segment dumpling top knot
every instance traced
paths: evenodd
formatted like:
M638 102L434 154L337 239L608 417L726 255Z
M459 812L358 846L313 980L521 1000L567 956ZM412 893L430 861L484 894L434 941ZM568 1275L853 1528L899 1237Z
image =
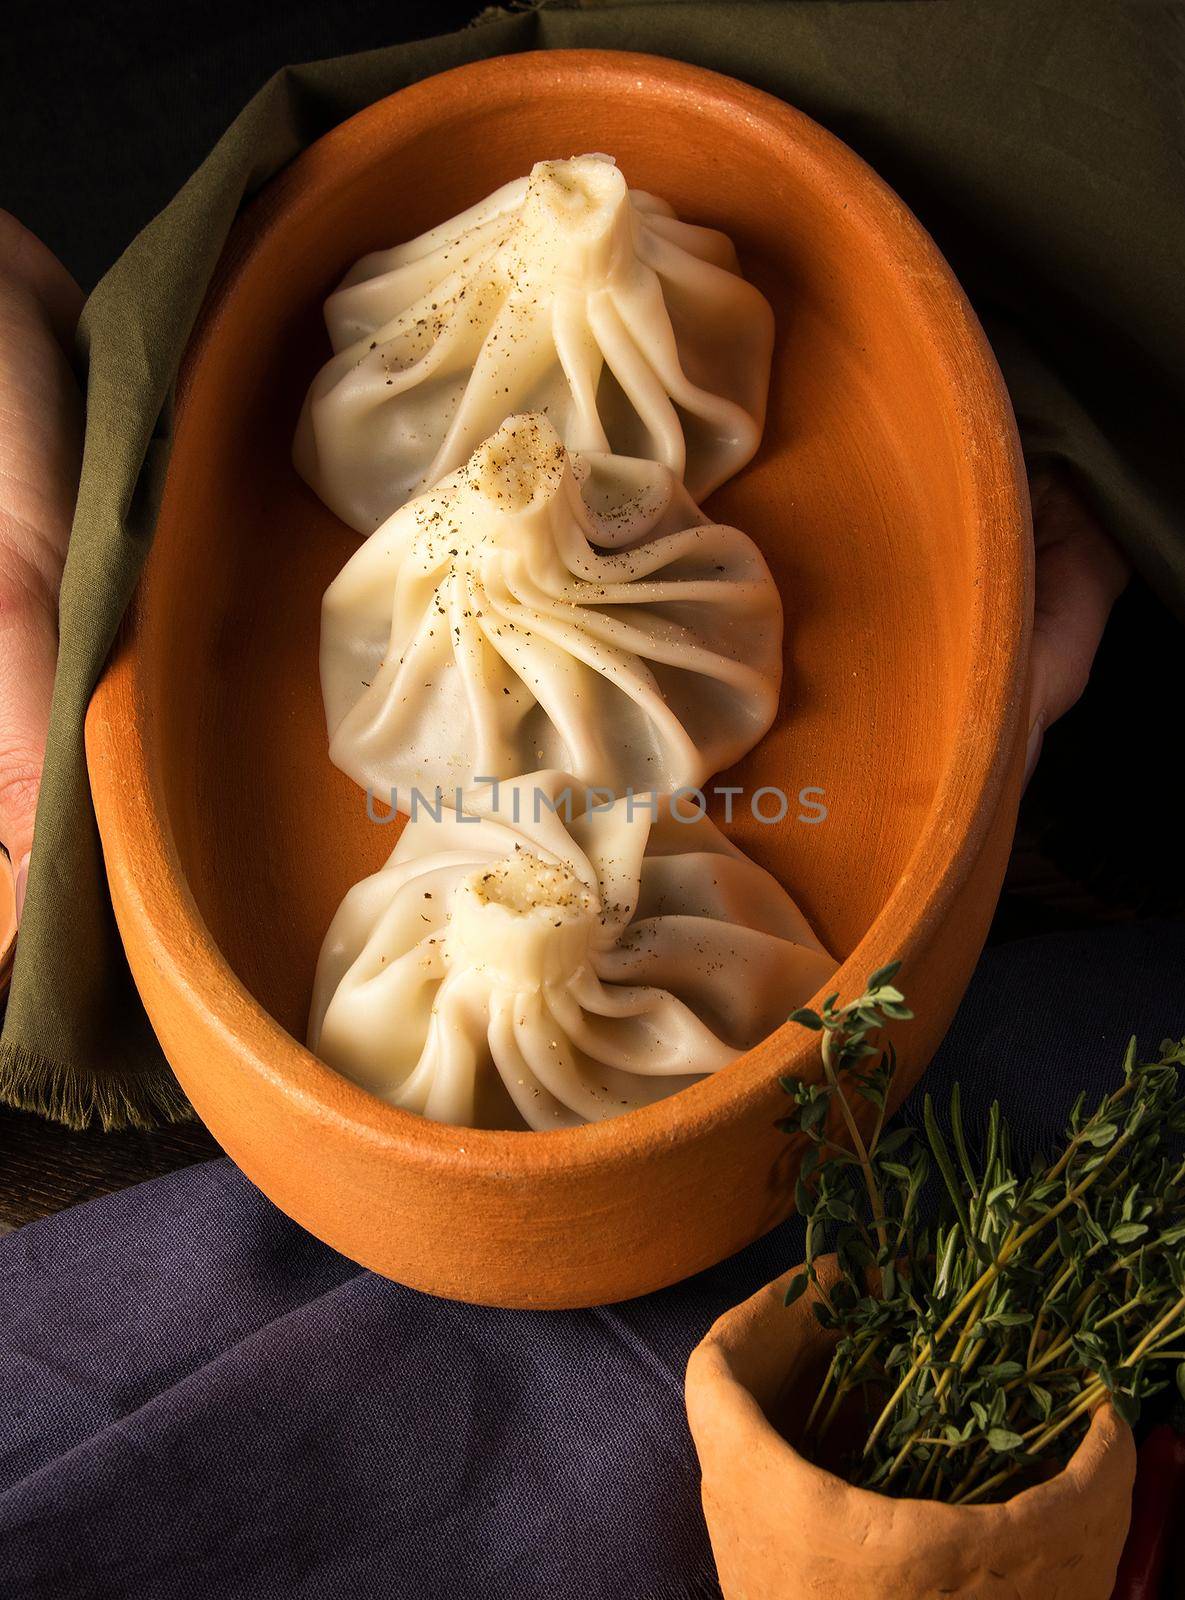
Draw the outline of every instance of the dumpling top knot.
M403 245L363 258L325 304L326 322L335 353L309 389L294 445L294 463L326 504L358 531L369 533L412 496L457 470L509 415L545 412L568 450L621 454L666 465L697 501L746 463L756 449L763 426L773 338L772 311L760 293L741 277L732 244L722 233L681 222L664 201L630 188L609 156L587 155L537 163L531 172L444 224Z
M570 981L587 962L600 908L598 897L570 866L523 849L461 878L451 892L448 909L449 923L444 950L445 963L481 973L491 985L522 992L542 989L546 984Z
M635 253L629 190L623 177L610 157L591 155L560 161L537 162L529 176L521 215L513 235L512 271L521 285L547 280L579 282L593 275L609 276L628 269Z
M500 512L519 512L553 497L563 480L566 463L566 453L557 433L545 417L519 416L508 419L477 451L463 469L464 482L491 503L493 509Z

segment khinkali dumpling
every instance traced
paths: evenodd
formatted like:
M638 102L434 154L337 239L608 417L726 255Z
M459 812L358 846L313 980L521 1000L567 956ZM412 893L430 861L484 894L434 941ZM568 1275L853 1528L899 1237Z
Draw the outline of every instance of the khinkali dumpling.
M776 585L755 544L736 529L707 522L669 470L655 463L599 455L571 461L546 417L516 417L504 424L461 469L396 513L360 547L325 594L322 619L321 672L332 759L345 773L406 811L414 788L426 793L553 766L616 792L694 787L741 757L763 736L776 714L781 672L781 607Z
M309 1047L342 1073L389 1102L437 1121L468 1125L549 1129L610 1117L680 1090L758 1042L825 984L835 966L784 889L687 804L660 797L624 798L597 807L567 775L545 771L466 795L462 809L413 815L385 867L348 892L325 938L314 987Z
M326 303L326 320L335 355L315 379L305 404L294 449L297 467L328 506L358 531L369 532L412 494L454 470L513 412L546 410L569 449L639 456L665 463L698 501L751 459L763 428L773 336L772 311L761 293L740 276L734 249L723 233L679 221L663 200L629 189L610 157L594 155L543 163L458 217L408 243L363 258Z

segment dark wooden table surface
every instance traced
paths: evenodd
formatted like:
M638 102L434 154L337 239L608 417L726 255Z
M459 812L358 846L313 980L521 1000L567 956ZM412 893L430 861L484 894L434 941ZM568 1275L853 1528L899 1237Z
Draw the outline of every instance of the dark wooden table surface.
M993 943L1140 917L1185 915L1185 855L1180 846L1178 790L1159 769L1157 752L1164 747L1164 702L1146 686L1178 682L1185 629L1137 588L1120 601L1084 701L1050 732L1036 776L1025 797L1006 884L992 930ZM197 1122L148 1131L74 1133L36 1117L0 1108L0 1231L94 1197L218 1155L214 1141ZM1185 1033L1185 1001L1180 1032Z
M24 1222L221 1153L212 1138L200 1124L193 1121L150 1132L131 1131L106 1134L96 1130L76 1133L27 1113L0 1110L0 1232L8 1231Z

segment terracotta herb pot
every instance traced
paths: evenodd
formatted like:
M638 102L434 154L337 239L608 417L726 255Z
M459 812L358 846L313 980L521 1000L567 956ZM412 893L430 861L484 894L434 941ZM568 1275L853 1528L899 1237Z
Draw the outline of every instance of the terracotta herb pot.
M754 536L779 582L786 610L784 699L775 728L723 784L781 787L791 799L781 822L759 822L742 798L727 833L787 885L842 964L834 985L851 995L875 966L898 955L919 1021L902 1030L902 1091L919 1074L950 1020L983 943L1010 847L1022 765L1031 584L1027 491L1012 417L996 364L952 274L913 217L860 159L799 112L726 78L649 56L566 50L480 62L413 86L361 113L312 146L268 187L238 225L182 369L164 502L136 606L88 714L88 763L116 914L146 1008L194 1108L249 1177L298 1222L368 1267L437 1294L510 1306L585 1306L649 1292L727 1257L784 1216L793 1195L777 1074L817 1072L815 1037L787 1025L727 1069L681 1094L601 1125L543 1133L474 1131L429 1123L378 1100L318 1062L302 1045L317 950L343 893L390 854L397 829L368 821L364 795L329 762L316 663L321 596L357 543L293 472L290 445L306 387L329 353L320 310L326 294L359 256L440 223L547 156L612 152L632 184L667 197L685 218L726 229L778 317L767 434L755 462L709 501L710 510ZM807 787L827 818L795 799Z
M925 1600L956 1595L968 1600L1109 1600L1128 1525L1136 1456L1131 1430L1108 1405L1096 1411L1087 1435L1061 1473L1000 1503L955 1507L931 1501L892 1498L856 1488L804 1458L790 1441L815 1395L834 1341L813 1316L813 1290L788 1307L782 1303L789 1273L719 1319L689 1359L686 1386L687 1411L702 1469L704 1509L725 1600ZM833 1257L820 1268L825 1283L836 1279Z

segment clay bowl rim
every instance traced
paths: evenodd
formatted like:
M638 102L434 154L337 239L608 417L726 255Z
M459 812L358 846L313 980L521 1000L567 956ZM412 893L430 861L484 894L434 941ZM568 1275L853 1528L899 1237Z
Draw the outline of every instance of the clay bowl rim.
M677 111L688 100L760 127L777 140L802 180L844 197L848 221L880 256L908 310L933 344L963 443L968 519L975 532L970 671L952 750L913 851L884 907L826 988L856 992L872 968L901 953L943 919L981 849L1006 788L1023 703L1031 616L1032 559L1027 487L1013 415L995 359L957 280L928 235L890 188L849 148L800 111L735 79L660 57L619 51L567 50L493 57L426 78L370 106L325 134L268 183L236 224L186 350L178 385L179 427L191 374L218 325L218 308L252 258L263 231L288 208L306 204L338 152L396 129L402 138L435 125L454 94L476 107L567 89L593 71L623 97L641 86ZM238 1064L394 1158L451 1169L461 1153L469 1176L542 1176L635 1161L662 1146L694 1140L775 1092L778 1073L817 1074L812 1035L788 1023L720 1072L672 1097L600 1123L543 1132L475 1129L430 1122L376 1098L320 1062L250 994L226 962L199 912L178 857L157 777L145 711L136 618L152 596L160 548L154 545L112 658L96 689L88 717L88 748L95 805L120 919L134 917L152 931L159 975L187 1004L204 1010Z
M12 863L6 851L2 850L0 864L0 1004L4 999L9 988L15 956L17 929L15 914L15 884Z
M751 1327L786 1311L784 1297L787 1284L806 1264L798 1263L719 1316L688 1357L685 1385L688 1409L698 1411L697 1393L705 1407L712 1404L709 1394L725 1383L732 1432L757 1416L769 1434L769 1443L794 1471L803 1474L832 1506L836 1494L844 1496L844 1517L869 1529L887 1517L922 1517L939 1524L935 1542L945 1538L958 1539L961 1521L969 1516L981 1522L1005 1518L1013 1524L1033 1522L1052 1513L1094 1472L1105 1453L1132 1439L1132 1432L1108 1399L1094 1409L1086 1433L1058 1471L1004 1498L960 1505L914 1497L888 1495L851 1482L809 1458L774 1425L761 1403L737 1374L732 1357ZM826 1282L838 1277L834 1254L817 1258ZM715 1404L717 1416L724 1407Z

